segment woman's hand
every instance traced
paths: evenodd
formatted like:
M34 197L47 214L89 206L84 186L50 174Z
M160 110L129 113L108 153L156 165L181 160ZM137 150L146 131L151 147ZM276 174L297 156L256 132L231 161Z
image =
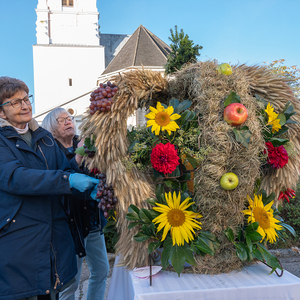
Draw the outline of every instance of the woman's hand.
M76 153L75 157L76 163L77 161L78 166L80 166L83 158L84 157ZM82 147L84 145L84 141L82 139L78 144L77 148Z
M70 188L74 188L82 192L95 186L99 183L99 179L94 178L86 175L84 174L77 173L73 173L69 175L69 180Z

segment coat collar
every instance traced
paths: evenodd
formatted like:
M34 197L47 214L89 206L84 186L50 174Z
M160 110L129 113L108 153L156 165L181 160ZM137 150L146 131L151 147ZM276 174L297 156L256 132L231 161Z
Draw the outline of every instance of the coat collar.
M29 124L29 129L33 130L31 131L36 131L39 127L39 126L36 120L32 118L30 122L29 120L28 126ZM12 124L10 123L6 120L2 118L0 118L0 128L1 128L9 126L13 128Z

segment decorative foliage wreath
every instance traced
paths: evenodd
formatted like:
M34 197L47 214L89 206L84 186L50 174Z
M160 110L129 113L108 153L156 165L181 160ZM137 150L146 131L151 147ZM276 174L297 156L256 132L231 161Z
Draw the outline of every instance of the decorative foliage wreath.
M115 194L119 201L116 210L116 219L108 222L107 231L115 225L120 235L115 251L122 256L121 264L131 269L149 264L149 254L162 247L161 263L165 269L171 264L179 275L183 270L185 261L192 266L192 272L215 274L241 268L244 262L256 259L266 262L274 270L281 267L277 259L268 252L266 244L275 242L286 229L293 231L279 216L279 205L283 198L291 197L299 175L300 156L299 119L300 104L283 80L263 67L233 66L231 75L223 74L215 61L208 61L189 65L170 78L165 78L158 73L142 70L131 71L115 77L111 80L118 88L113 100L111 111L105 112L98 111L88 115L81 126L82 136L86 138L94 137L93 147L98 151L93 158L86 158L89 165L100 169L106 176L106 181L113 186ZM126 120L137 108L143 106L149 109L147 126L127 131ZM234 126L225 120L224 110L236 103L246 108L248 116L242 124ZM238 185L227 189L220 180L227 173L233 173L238 179Z

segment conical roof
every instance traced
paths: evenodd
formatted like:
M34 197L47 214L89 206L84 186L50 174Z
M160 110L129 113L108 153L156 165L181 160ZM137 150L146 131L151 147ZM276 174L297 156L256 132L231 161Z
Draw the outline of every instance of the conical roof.
M153 66L161 66L165 65L167 61L167 57L171 51L170 47L160 39L143 26L141 24L137 29L132 35L110 63L102 74L102 75L111 73L123 69L130 67L142 66L146 67Z

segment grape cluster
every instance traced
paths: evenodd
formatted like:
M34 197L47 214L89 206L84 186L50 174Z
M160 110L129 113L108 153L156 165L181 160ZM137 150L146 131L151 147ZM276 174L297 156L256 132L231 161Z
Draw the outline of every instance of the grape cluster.
M89 158L93 158L95 154L95 151L90 151L86 145L84 145L83 144L85 155L86 153Z
M112 186L108 186L106 182L106 175L102 173L101 173L97 175L97 178L99 178L99 182L97 187L97 191L96 198L100 200L97 201L99 201L98 206L103 212L104 217L108 219L109 215L108 211L114 208L114 207L118 201L117 197L114 196L114 192Z
M111 107L113 103L113 97L118 90L118 89L119 88L109 81L106 84L100 83L99 87L94 91L91 93L90 98L91 103L89 107L90 109L90 113L92 116L95 112L99 111L103 112L112 110L111 109Z

